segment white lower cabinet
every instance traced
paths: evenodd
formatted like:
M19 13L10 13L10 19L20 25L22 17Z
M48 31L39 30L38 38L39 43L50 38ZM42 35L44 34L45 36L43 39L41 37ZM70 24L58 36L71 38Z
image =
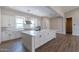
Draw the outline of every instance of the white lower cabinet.
M41 43L41 39L42 39L40 35L38 35L34 38L35 42L35 48L36 48L40 47Z
M38 34L37 37L33 38L35 39L35 48L38 48L40 45L40 39Z
M41 31L22 31L22 42L24 46L30 51L34 52L35 50L36 49L43 45L49 41L57 37L52 35L50 36L50 33L55 33L56 34L55 30L54 32L52 32L50 30L49 31L48 30L41 30ZM50 38L51 37L51 38Z
M2 41L4 41L9 40L10 36L9 38L9 32L5 31L3 31L2 34Z
M35 38L35 48L37 48L44 44L46 42L46 38L44 33L40 32Z
M9 36L10 38L9 37L10 41L12 39L16 39L16 33L14 32L10 32Z
M13 32L15 33L15 38L20 38L21 36L21 32L17 31Z
M56 32L54 31L55 32L51 31L50 31L44 30L46 31L41 31L35 38L35 48L37 48L41 46L51 40L55 38L56 38Z
M20 33L19 33L12 31L3 31L2 34L2 41L5 41L15 39L20 37Z

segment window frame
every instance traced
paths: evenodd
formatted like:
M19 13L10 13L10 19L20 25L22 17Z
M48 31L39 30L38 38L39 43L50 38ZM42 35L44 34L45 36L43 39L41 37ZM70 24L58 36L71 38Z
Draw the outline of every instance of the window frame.
M23 26L25 19L25 17L21 16L16 16L16 28L19 29L23 29L25 27ZM17 22L17 19L22 19L24 21L21 23ZM22 24L22 27L19 27L17 26L18 24Z

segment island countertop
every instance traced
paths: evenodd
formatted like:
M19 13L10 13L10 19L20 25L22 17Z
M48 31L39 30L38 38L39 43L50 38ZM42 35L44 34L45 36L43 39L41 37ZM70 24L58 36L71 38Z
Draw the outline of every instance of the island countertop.
M42 30L38 31L30 30L23 30L22 32L21 30L22 36L22 42L25 47L30 51L35 52L35 48L36 49L43 45L49 41L55 38L56 38L56 31L52 30Z
M22 33L27 34L33 36L37 36L37 33L38 35L40 31L36 31L30 30L32 31L21 31Z

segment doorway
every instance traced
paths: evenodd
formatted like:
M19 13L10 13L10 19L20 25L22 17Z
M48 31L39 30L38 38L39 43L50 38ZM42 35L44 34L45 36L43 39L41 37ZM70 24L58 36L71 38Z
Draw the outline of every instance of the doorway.
M68 18L66 18L66 34L72 34L72 17Z

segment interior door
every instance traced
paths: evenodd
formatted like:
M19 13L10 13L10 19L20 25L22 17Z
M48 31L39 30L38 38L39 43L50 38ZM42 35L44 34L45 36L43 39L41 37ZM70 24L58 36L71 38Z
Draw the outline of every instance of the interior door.
M67 18L66 21L66 33L71 34L72 34L72 18Z

